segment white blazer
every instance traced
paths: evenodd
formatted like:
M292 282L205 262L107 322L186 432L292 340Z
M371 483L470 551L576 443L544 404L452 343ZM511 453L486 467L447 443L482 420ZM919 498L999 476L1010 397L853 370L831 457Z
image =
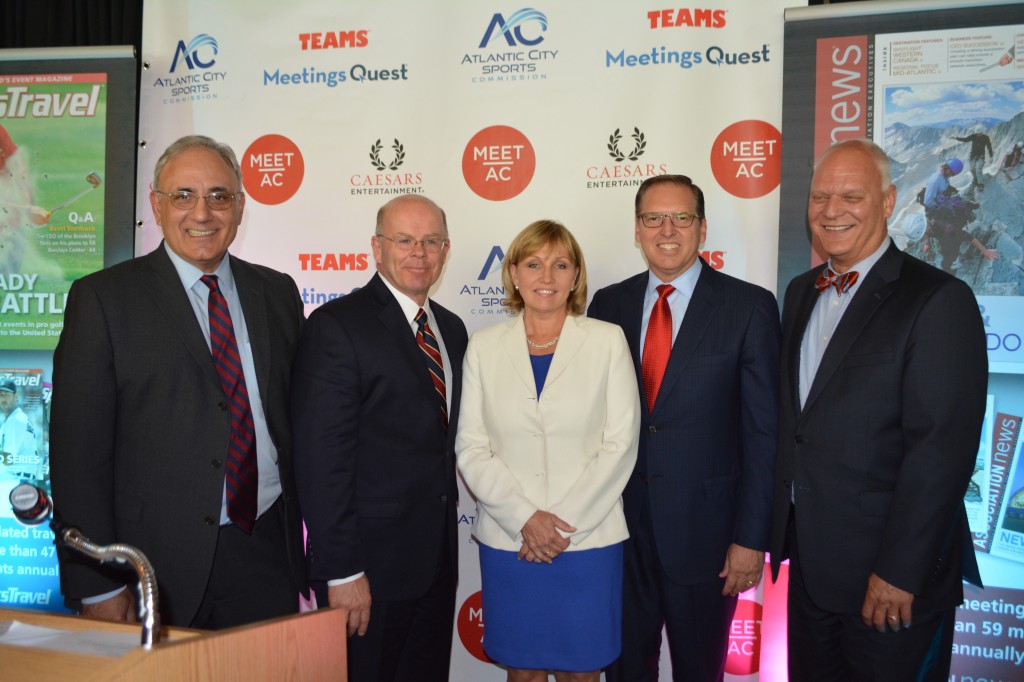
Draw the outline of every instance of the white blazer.
M608 546L628 538L620 496L634 467L638 449L640 410L636 374L624 334L618 326L580 316L567 316L539 399L529 356L522 315L472 334L464 360L462 397L456 444L458 467L479 505L474 534L481 543L496 549L518 551L522 545L521 529L537 509L551 512L578 529L570 535L570 551Z

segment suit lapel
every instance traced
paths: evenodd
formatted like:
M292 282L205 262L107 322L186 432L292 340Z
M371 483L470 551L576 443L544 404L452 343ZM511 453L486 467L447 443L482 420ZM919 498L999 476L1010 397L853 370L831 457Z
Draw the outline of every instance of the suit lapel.
M220 380L213 363L212 355L187 294L162 242L159 247L145 257L150 276L144 283L150 294L154 306L158 308L179 337L181 342L217 388L221 387Z
M252 277L247 264L232 256L230 261L233 275L245 321L254 364L260 395L267 395L271 362L269 344L270 334L264 287L256 278Z
M413 332L410 321L406 319L401 307L395 297L381 279L380 274L375 274L368 286L371 290L379 307L377 320L388 329L388 337L394 339L404 362L422 388L431 393L435 391L425 363Z
M798 285L796 305L791 333L785 341L787 347L783 349L783 358L791 358L795 360L788 364L788 375L781 379L787 382L794 412L798 414L801 410L800 401L800 387L801 345L811 314L820 295L812 285L813 279L809 279ZM825 266L823 265L812 272L814 279Z
M585 341L588 335L586 331L580 326L578 317L569 314L563 324L558 344L545 381L545 386L550 385L555 382L562 373L569 365Z
M535 393L537 388L527 348L524 318L521 312L509 323L500 339L502 349L509 363L522 383Z
M842 317L824 353L820 364L810 387L804 407L804 411L810 408L842 363L860 334L876 311L892 292L894 282L898 279L902 258L901 252L892 244L872 269L868 272Z
M717 306L715 292L718 286L717 278L718 274L709 266L702 262L701 272L672 348L669 360L655 404L654 411L663 403L678 381L705 333L712 318L716 314Z

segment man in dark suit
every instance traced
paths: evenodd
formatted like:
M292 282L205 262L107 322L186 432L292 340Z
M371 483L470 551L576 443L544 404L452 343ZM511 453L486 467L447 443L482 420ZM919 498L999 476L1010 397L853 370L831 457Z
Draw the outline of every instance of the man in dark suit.
M987 364L983 326L975 298L965 283L898 250L888 237L886 222L897 198L885 152L869 141L855 140L834 145L817 161L811 185L807 214L814 244L830 261L792 280L785 295L779 444L771 548L772 574L777 577L781 560L789 556L789 678L795 681L866 680L948 680L956 606L962 602L962 576L980 582L962 499L974 467L986 402Z
M163 623L204 628L220 628L297 612L299 594L305 590L300 514L295 495L288 407L290 368L304 316L297 289L290 276L227 255L245 208L239 166L232 149L205 136L188 136L172 144L156 163L150 201L165 242L151 253L82 278L71 285L64 326L55 355L50 452L54 501L63 519L98 544L126 543L139 547L154 564L160 589L160 610ZM69 552L60 552L61 585L67 604L89 616L118 620L134 617L130 575Z
M761 577L770 528L772 469L776 451L779 327L777 303L770 292L714 270L698 254L707 232L703 192L685 175L664 175L647 179L638 190L635 203L635 233L650 270L597 292L587 314L622 326L630 346L639 382L642 411L638 462L622 497L631 538L626 542L622 656L605 674L610 682L657 681L663 624L667 630L674 680L723 680L729 630L739 594L757 584Z
M403 195L385 204L378 213L376 231L371 241L378 272L365 287L316 309L303 332L293 372L292 410L296 439L296 474L309 535L308 562L318 604L348 608L349 678L352 682L397 680L422 682L447 681L453 630L457 565L456 500L454 445L460 395L462 363L468 339L465 326L458 317L428 298L430 287L439 279L450 247L445 214L433 201L419 195Z

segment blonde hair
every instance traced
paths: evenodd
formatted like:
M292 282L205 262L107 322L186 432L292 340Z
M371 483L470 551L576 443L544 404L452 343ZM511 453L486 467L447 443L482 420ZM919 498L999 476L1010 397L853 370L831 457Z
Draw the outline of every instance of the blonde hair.
M579 270L575 285L567 301L567 309L570 314L577 315L584 314L587 298L587 278L585 262L581 248L571 232L561 223L551 220L539 220L530 224L515 237L506 252L502 265L502 280L506 295L503 304L517 313L522 312L525 304L521 295L514 287L510 268L548 245L560 246L564 248L572 265Z

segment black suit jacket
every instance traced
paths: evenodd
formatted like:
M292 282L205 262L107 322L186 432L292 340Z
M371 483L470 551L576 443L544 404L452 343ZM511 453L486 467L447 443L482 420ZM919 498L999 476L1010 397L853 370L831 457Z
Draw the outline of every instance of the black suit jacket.
M642 405L639 452L636 468L622 496L628 524L634 529L648 496L659 557L667 574L675 582L686 584L713 581L722 569L730 543L757 550L767 549L771 515L771 495L777 433L778 356L780 334L777 303L769 291L712 269L702 260L702 270L673 347L653 413L646 406L641 368L641 324L648 277L647 271L596 292L587 315L621 325L632 352Z
M445 551L457 575L456 491L454 445L460 399L462 364L468 340L465 326L458 317L431 300L431 307L451 365L449 429L442 426L438 399L411 327L396 299L378 274L364 288L319 307L310 317L302 336L293 372L292 409L296 446L296 474L309 536L307 553L311 581L326 581L366 572L374 599L391 601L417 598L426 592Z
M225 399L207 342L173 264L162 245L153 252L80 279L70 289L63 330L55 353L50 456L54 503L62 518L99 544L122 542L139 547L156 569L163 623L187 626L198 609L211 571L218 532L230 429L230 414L222 407ZM301 523L292 468L292 444L287 406L291 363L304 317L295 282L285 274L231 257L230 262L245 318L267 424L277 450L287 521L288 546L280 548L291 560L297 593L306 590L301 538ZM77 609L81 598L107 593L125 582L125 573L98 568L93 560L61 553L61 587L68 605Z
M950 607L962 602L962 576L980 581L962 499L974 467L986 404L987 364L983 326L976 300L965 283L898 250L893 244L860 283L825 352L802 410L799 404L800 343L818 295L813 284L823 265L793 279L785 296L780 427L771 556L773 577L784 555L791 494L795 485L797 547L807 592L820 608L838 613L859 614L871 573L915 595L914 614Z

